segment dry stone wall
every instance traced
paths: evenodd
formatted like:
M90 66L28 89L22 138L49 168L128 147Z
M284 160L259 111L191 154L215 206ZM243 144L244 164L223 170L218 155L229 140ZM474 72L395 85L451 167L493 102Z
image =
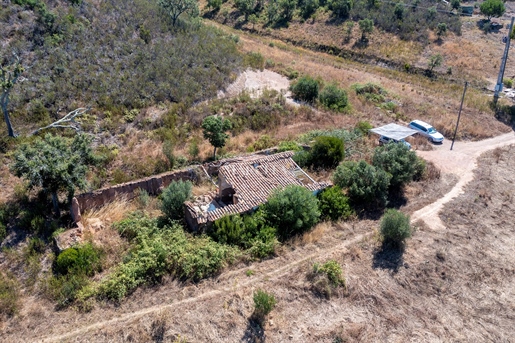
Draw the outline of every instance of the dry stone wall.
M81 212L103 206L103 205L123 196L129 199L134 198L137 194L135 191L139 189L144 190L152 195L158 195L162 189L168 186L172 181L181 180L186 180L195 181L198 176L198 171L194 169L186 169L184 170L174 171L152 176L146 178L125 183L77 195L76 198Z

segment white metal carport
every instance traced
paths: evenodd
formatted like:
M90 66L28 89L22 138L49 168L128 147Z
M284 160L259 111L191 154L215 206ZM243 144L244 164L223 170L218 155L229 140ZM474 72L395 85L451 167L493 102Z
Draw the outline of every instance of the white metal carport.
M417 131L407 127L392 123L376 128L370 129L370 131L381 136L384 136L397 141L403 140L407 137L411 136L417 132Z

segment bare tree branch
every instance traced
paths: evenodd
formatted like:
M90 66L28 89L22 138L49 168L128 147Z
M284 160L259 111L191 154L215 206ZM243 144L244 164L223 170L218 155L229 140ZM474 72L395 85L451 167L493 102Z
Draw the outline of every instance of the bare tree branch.
M31 135L37 135L40 131L51 128L69 128L73 129L77 132L81 132L81 126L79 122L75 121L76 118L82 115L90 110L92 108L79 108L72 111L67 114L62 118L58 120L53 123L41 128L39 128L31 133Z

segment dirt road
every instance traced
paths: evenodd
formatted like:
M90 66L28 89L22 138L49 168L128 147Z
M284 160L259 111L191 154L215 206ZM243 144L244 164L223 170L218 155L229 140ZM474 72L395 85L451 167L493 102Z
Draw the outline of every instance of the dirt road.
M515 133L512 132L489 139L475 142L455 142L452 152L450 149L452 142L446 139L442 145L436 145L433 151L417 151L417 154L423 158L434 163L444 173L450 173L458 175L458 181L451 191L441 198L429 205L417 211L412 214L412 221L423 220L431 229L444 229L445 227L437 214L443 207L447 203L462 193L465 185L472 181L473 177L473 172L477 165L477 158L484 152L508 145L515 144Z

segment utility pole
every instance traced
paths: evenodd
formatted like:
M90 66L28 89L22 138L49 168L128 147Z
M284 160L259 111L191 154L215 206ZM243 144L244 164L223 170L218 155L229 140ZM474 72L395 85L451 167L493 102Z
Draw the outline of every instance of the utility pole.
M456 136L459 123L462 109L463 104L466 91L468 84L467 80L465 83L465 84L462 98L460 107L457 121L452 142L450 149L451 151L453 148L453 147Z
M514 23L515 17L512 17L510 26L508 28L508 35L505 44L505 48L500 67L497 83L494 90L494 104L498 104L497 103L499 96L500 91L502 91L503 85L503 79L504 75L505 67L507 60L510 46L511 36L512 31Z

